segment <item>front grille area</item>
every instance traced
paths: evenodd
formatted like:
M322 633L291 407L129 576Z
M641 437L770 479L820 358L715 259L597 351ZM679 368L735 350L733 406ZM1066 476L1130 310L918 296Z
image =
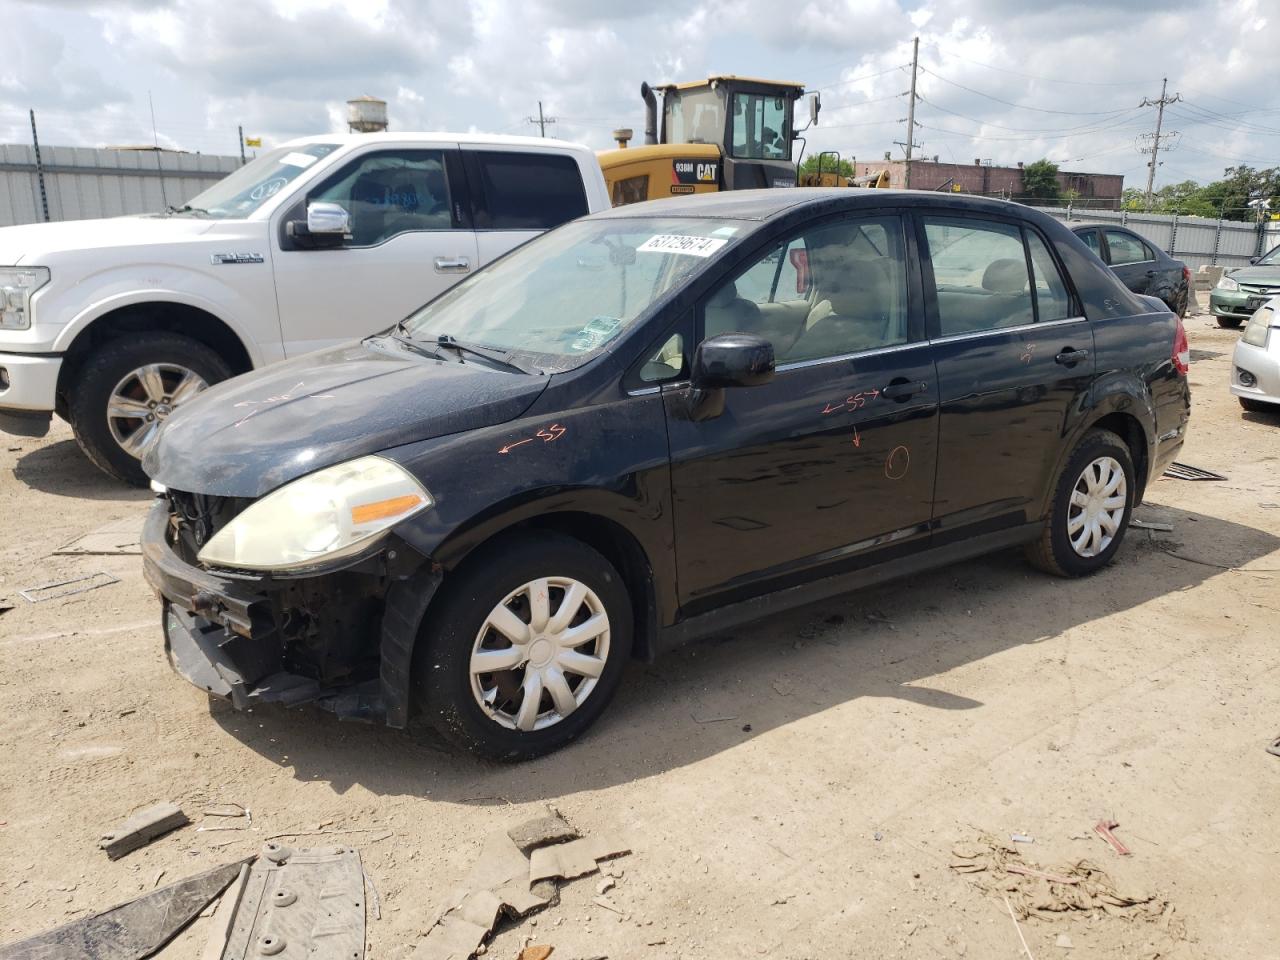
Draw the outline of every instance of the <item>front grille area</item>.
M169 504L171 541L176 551L186 562L194 564L201 548L220 530L253 502L250 498L221 497L178 491L170 489L166 494Z

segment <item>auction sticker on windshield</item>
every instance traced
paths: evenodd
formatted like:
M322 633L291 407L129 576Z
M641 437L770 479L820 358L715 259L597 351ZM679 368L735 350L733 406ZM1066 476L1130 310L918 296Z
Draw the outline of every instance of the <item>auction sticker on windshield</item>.
M709 237L678 235L657 235L652 237L637 248L637 252L675 253L703 257L709 257L727 243L726 239Z

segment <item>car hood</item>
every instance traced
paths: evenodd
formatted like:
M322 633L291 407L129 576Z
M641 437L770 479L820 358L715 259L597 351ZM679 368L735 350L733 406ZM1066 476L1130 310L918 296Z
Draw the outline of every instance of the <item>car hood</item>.
M44 261L61 253L109 248L171 243L203 235L212 229L216 221L186 217L126 216L112 218L18 225L0 228L0 265L44 265Z
M1238 282L1250 284L1260 284L1270 286L1280 286L1280 265L1260 265L1245 267L1230 271L1227 275Z
M503 423L521 415L545 388L550 378L497 371L479 364L439 361L404 352L390 340L388 350L362 343L307 355L217 385L180 407L167 422L142 466L155 481L174 489L211 495L256 498L295 478L333 464L404 444Z

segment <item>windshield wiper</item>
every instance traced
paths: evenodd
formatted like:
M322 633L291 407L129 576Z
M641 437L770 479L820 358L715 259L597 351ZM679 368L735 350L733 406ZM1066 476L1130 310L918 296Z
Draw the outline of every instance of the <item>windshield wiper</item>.
M455 350L459 355L465 353L480 357L515 371L529 375L542 375L543 371L535 366L516 363L511 358L511 352L476 344L461 341L449 334L440 334L435 341L439 346Z
M180 207L173 205L167 206L167 212L172 215L187 213L191 213L208 216L209 212L207 209L194 207L189 204L186 204Z

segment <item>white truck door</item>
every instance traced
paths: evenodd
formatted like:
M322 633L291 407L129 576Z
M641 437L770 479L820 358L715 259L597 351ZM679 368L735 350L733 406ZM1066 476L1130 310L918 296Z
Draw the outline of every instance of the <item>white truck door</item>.
M543 232L588 213L588 202L579 165L574 156L562 149L555 151L498 144L470 144L463 142L462 155L472 201L477 240L479 265L483 266Z
M281 328L286 356L293 356L373 333L387 327L454 285L477 267L477 242L471 224L456 144L379 146L355 155L317 183L285 211L274 232L273 252ZM351 239L338 247L316 249L300 245L288 235L287 222L306 219L306 203L318 201L340 204L351 216Z

